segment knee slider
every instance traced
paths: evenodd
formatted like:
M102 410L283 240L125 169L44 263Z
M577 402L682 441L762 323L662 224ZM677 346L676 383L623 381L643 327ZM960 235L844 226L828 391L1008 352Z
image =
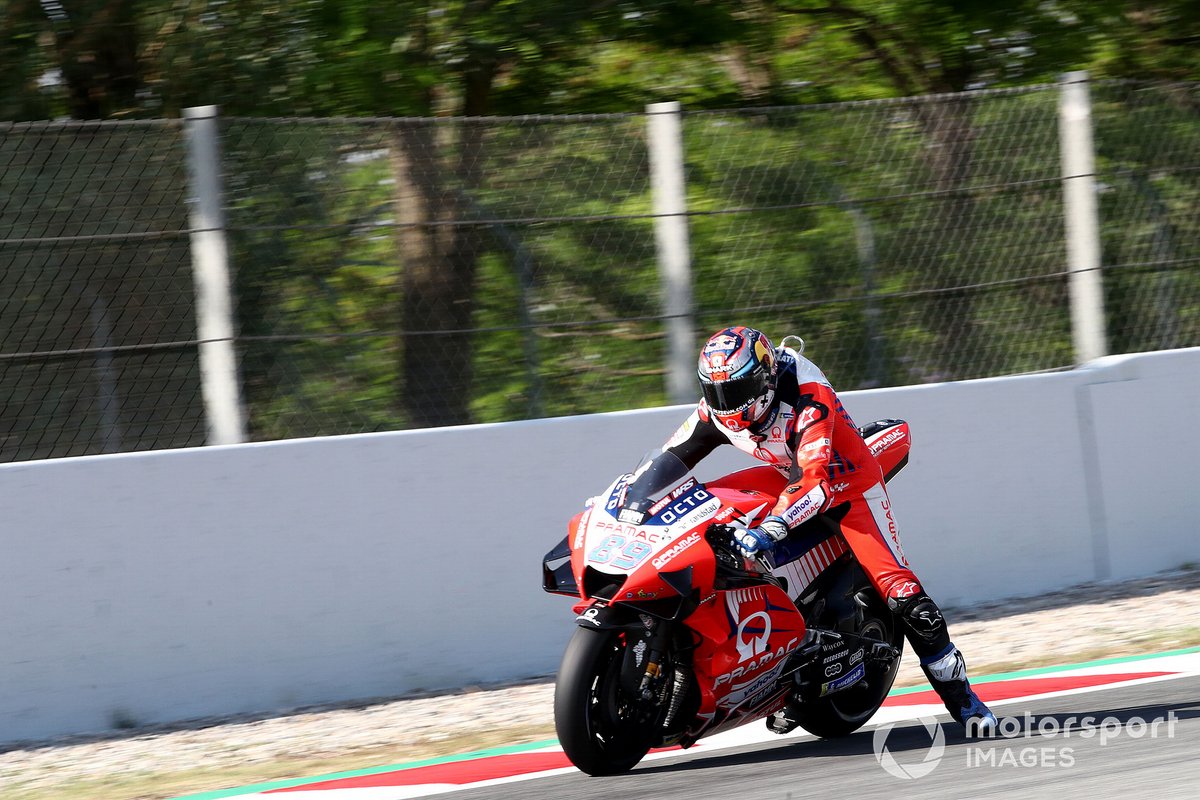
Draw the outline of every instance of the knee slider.
M924 643L931 647L944 648L949 642L948 631L939 607L924 591L902 598L889 598L888 603L889 609L900 618L909 630Z

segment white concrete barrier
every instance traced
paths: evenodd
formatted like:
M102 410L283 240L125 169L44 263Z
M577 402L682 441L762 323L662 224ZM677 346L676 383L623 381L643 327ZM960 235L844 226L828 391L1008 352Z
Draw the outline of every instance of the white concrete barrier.
M0 497L5 545L0 570L0 742L234 712L256 711L549 674L554 670L571 625L570 600L540 590L540 561L584 501L671 433L688 409L674 408L526 422L0 465ZM911 462L890 487L907 552L932 593L948 605L1045 591L1088 580L1143 575L1200 558L1192 520L1200 516L1200 494L1189 485L1200 440L1193 424L1200 387L1200 348L1104 359L1074 372L846 393L846 406L860 423L882 417L906 417L915 435ZM702 479L752 463L727 447L696 470Z

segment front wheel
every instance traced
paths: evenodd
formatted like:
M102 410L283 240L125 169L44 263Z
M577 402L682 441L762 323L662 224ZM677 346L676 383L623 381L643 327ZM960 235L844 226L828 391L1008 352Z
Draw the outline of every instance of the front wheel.
M622 688L621 671L624 659L625 639L620 631L576 628L564 654L556 681L554 703L555 725L559 741L571 762L582 771L593 776L617 774L630 770L645 756L655 741L658 713Z

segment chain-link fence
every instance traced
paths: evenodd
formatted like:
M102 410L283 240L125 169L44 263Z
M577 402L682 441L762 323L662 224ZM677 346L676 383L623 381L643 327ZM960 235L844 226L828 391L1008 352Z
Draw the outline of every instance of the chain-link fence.
M529 418L662 405L667 348L644 114L462 119L220 119L227 231L234 275L239 383L251 438L261 440ZM688 317L697 339L726 324L755 324L776 338L795 332L841 390L1066 368L1074 364L1059 141L1058 85L1017 90L836 105L684 113L682 117L693 301ZM188 233L182 122L7 125L0 140L0 253L6 290L0 326L2 461L205 443ZM1200 344L1200 87L1101 83L1092 86L1108 349L1115 354Z
M177 122L139 123L45 123L0 127L0 459L7 461L198 444L204 442L204 409L201 401L184 196L186 169L179 143L180 129Z

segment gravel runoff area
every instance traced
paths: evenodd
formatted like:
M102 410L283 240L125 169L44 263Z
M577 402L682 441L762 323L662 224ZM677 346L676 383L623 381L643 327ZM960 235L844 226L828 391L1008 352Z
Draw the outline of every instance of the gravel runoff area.
M445 695L386 699L346 706L307 708L270 716L213 718L175 725L0 746L0 787L13 780L21 785L51 787L58 783L103 778L131 769L160 773L261 764L283 759L353 755L357 751L370 751L375 760L361 767L378 766L380 749L395 748L410 758L447 753L448 740L459 746L453 753L471 749L470 734L518 729L541 738L552 737L552 677L495 687L474 687ZM1043 597L1017 599L970 608L947 609L952 634L975 674L1057 663L1165 650L1200 644L1200 629L1191 623L1200 617L1200 569L1186 568L1131 582L1086 584ZM924 681L910 654L906 653L897 686L912 685Z

